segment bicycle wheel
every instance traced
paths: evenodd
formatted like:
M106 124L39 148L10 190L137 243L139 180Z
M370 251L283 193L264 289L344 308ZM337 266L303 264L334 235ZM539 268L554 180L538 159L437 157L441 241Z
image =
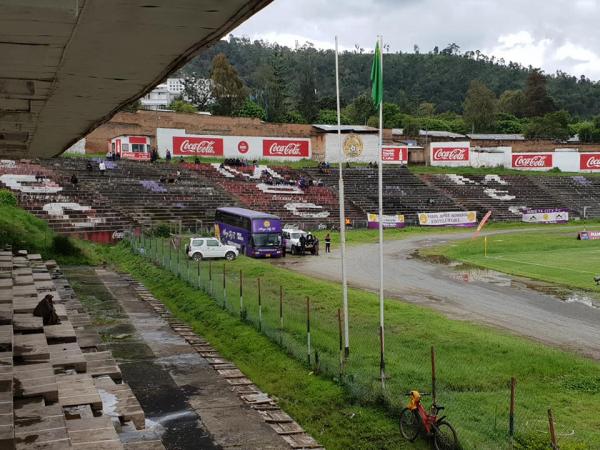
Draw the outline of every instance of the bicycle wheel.
M400 414L400 431L404 438L412 442L417 438L420 432L421 426L420 419L417 413L405 407Z
M441 421L433 426L434 438L434 448L437 450L454 450L458 449L458 441L456 433L454 429L451 424L445 421Z

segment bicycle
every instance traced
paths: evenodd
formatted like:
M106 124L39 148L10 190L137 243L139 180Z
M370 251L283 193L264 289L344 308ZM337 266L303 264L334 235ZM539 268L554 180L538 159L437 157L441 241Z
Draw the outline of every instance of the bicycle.
M429 394L416 391L412 391L406 394L411 397L409 404L400 412L400 430L404 438L413 443L422 432L428 437L432 438L433 446L436 450L458 450L458 441L456 432L450 423L445 420L445 416L438 417L438 413L445 408L433 403L431 409L431 414L426 411L421 402L421 397Z

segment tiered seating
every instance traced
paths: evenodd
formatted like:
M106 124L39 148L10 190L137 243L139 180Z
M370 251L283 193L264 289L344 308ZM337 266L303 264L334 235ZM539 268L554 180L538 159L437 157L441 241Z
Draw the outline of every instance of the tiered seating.
M417 212L437 212L462 210L450 198L424 183L406 168L384 167L383 172L383 194L384 214L404 214L406 223L418 223ZM344 170L344 182L346 198L366 213L378 213L378 169L362 167L360 168L348 168ZM315 177L321 177L326 184L333 187L337 187L339 174L336 168L325 172L314 169L310 173Z
M581 217L592 218L600 217L600 180L596 177L587 177L581 175L577 176L538 176L534 178L534 181L549 194L558 199L563 204L567 204L571 210L576 211Z
M40 256L21 251L14 257L11 251L0 251L0 449L124 449L116 429L141 430L145 425L144 413L128 385L123 383L120 370L109 351L99 351L100 338L90 324L89 318L52 261L43 262ZM42 317L32 315L37 304L47 294L51 293L60 324L44 326ZM117 399L109 404L103 405L102 390L111 394Z
M271 168L267 166L257 166L235 167L217 164L188 165L204 175L236 197L242 205L250 209L268 212L281 217L285 223L294 224L306 229L312 229L321 226L336 226L339 222L339 208L338 198L334 191L325 185L320 184L306 171L295 170L284 167ZM351 219L364 220L364 215L355 207L349 204L346 213Z
M110 204L121 216L134 223L148 225L164 222L180 222L184 229L204 228L213 225L215 208L232 205L236 202L225 192L204 179L188 170L181 164L155 164L126 161L110 162L104 175L99 172L96 163L90 173L86 168L87 161L83 159L60 159L58 168L66 177L75 172L79 180L78 188L82 195L100 197Z
M423 174L421 178L453 199L464 209L477 211L482 214L491 210L494 220L520 220L525 209L551 208L570 208L569 204L563 202L538 186L533 175L470 175L466 176L451 174Z
M113 209L109 203L102 197L86 191L80 187L75 188L69 181L69 177L55 170L52 166L46 167L31 162L23 161L17 163L13 161L11 165L6 163L0 164L0 186L11 189L16 195L21 206L37 216L47 221L52 229L61 233L79 233L85 231L114 231L126 229L131 226L131 221Z

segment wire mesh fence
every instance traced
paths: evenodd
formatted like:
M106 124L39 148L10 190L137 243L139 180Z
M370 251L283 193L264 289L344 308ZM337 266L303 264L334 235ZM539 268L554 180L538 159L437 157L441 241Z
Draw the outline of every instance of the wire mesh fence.
M343 384L352 397L363 402L383 404L397 413L406 404L406 392L416 388L427 390L432 384L431 374L422 368L431 366L431 343L416 337L407 344L413 325L409 322L389 325L386 334L404 334L405 347L393 354L402 356L401 363L386 365L385 389L380 376L380 348L377 305L361 316L361 321L350 320L351 356L343 359L341 312L329 303L306 297L300 289L264 279L254 273L245 273L233 264L222 260L192 260L185 253L184 247L178 238L161 238L142 235L128 237L132 251L151 260L157 265L168 270L191 286L204 292L226 311L257 329L312 371L326 375ZM475 355L472 362L445 358L437 371L437 376L447 388L442 395L442 403L455 404L468 402L470 409L452 409L452 420L459 424L472 422L476 418L479 428L483 428L498 442L509 442L510 380L499 380L496 386L469 384L465 382L471 364L477 364ZM515 415L515 443L519 440L548 442L548 421L540 411L523 407ZM459 426L463 448L481 448L480 438ZM558 436L566 442L578 440L567 418L558 428ZM520 396L528 396L527 387L522 386Z

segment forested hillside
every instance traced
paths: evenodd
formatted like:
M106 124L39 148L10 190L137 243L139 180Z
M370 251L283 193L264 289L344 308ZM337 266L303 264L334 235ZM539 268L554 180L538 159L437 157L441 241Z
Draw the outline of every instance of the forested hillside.
M419 105L425 102L434 104L436 114L447 112L462 113L464 100L471 81L475 79L481 81L499 97L507 90L523 89L528 75L532 70L513 63L488 57L477 51L461 52L455 44L443 49L434 49L427 53L396 53L384 55L384 101L397 104L404 113L417 115ZM209 78L212 60L219 53L225 54L249 89L252 97L264 102L270 84L280 83L284 89L283 94L291 105L301 103L302 89L308 85L314 85L320 109L332 109L335 105L334 54L332 50L319 50L307 44L295 50L274 44L233 37L228 41L221 41L192 61L183 69L184 73L196 72L201 76ZM555 102L557 109L565 109L575 118L589 118L600 113L600 84L583 77L575 77L564 73L550 74L547 80L548 92ZM343 106L370 89L369 78L372 56L359 49L340 54L341 92Z

